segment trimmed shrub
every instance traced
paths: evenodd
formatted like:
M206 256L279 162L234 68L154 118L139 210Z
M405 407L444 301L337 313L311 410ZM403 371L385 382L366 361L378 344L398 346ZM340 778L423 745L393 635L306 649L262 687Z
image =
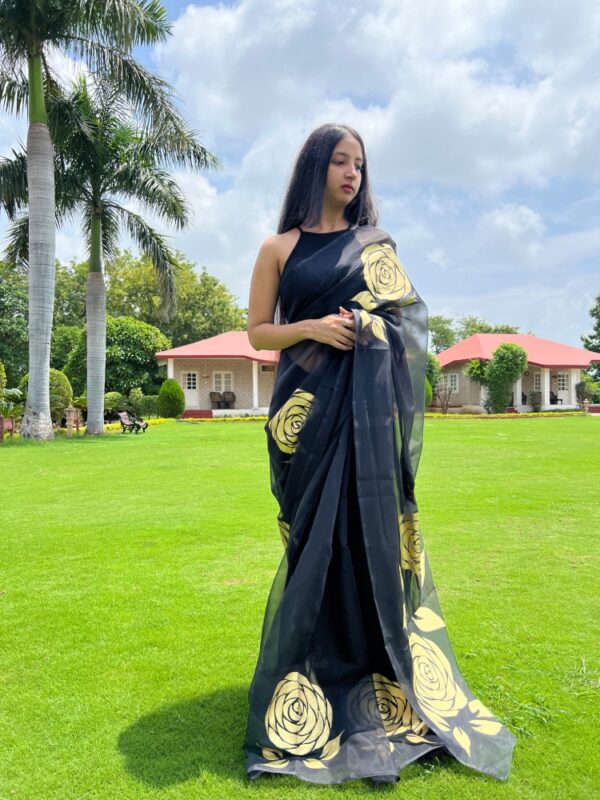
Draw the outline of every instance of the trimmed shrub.
M541 411L542 401L542 395L541 391L537 390L532 390L529 395L529 403L531 406L533 412L537 412Z
M104 397L104 405L105 413L108 412L123 411L128 409L128 401L127 397L119 392L107 392Z
M132 412L135 416L142 416L141 405L142 407L142 401L144 396L141 388L137 387L136 388L132 388L129 394L129 407Z
M426 377L431 387L432 394L436 389L442 374L442 369L438 360L435 354L428 352L427 356Z
M429 407L432 403L433 393L432 387L430 381L427 376L425 379L425 408Z
M159 417L158 404L158 395L146 395L142 397L140 405L140 410L139 414L144 418L151 417Z
M160 388L158 395L158 409L160 417L169 418L175 418L180 416L183 412L185 408L185 396L183 390L175 379L168 379L163 382Z
M72 404L73 396L73 391L68 378L62 371L50 368L49 386L51 419L55 423L60 423L61 419L65 416L65 409ZM20 380L19 387L23 392L27 393L28 379L28 373Z

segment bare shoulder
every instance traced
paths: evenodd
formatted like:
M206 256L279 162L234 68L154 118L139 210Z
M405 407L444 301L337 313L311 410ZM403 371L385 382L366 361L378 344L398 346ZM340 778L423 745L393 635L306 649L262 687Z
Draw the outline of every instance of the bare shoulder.
M298 228L293 228L283 233L271 235L264 240L261 246L261 253L276 267L279 277L287 260L299 238L300 232Z

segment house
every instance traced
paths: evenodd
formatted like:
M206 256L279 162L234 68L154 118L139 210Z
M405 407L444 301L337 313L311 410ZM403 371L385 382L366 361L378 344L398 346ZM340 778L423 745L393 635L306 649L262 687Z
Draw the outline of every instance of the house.
M255 350L251 345L246 331L229 331L200 341L156 353L158 364L167 366L167 377L176 379L185 393L186 407L183 417L204 417L230 415L267 415L273 389L276 366L279 358L279 351ZM225 392L232 392L236 397L227 409L219 398Z
M522 346L527 351L528 367L524 374L513 384L513 406L518 411L532 411L529 399L531 391L540 391L542 396L541 404L542 410L553 410L559 405L566 409L578 408L575 387L581 380L581 370L589 367L592 362L600 362L600 354L586 349L563 344L550 340L527 334L495 333L476 333L435 355L442 366L442 385L451 385L449 410L468 405L483 406L487 389L463 374L462 370L471 359L489 360L498 346L504 343L513 343Z

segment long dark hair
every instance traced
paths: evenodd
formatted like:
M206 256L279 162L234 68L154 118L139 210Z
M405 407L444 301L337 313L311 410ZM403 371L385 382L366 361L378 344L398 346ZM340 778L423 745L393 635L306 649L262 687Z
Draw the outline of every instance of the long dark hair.
M313 130L301 149L295 163L283 203L278 226L277 233L283 233L299 225L311 227L320 223L327 172L333 151L337 143L344 137L351 135L360 143L363 156L360 187L356 195L344 210L344 217L348 220L350 227L370 224L377 225L378 215L370 189L366 154L363 140L356 130L344 124L326 123Z

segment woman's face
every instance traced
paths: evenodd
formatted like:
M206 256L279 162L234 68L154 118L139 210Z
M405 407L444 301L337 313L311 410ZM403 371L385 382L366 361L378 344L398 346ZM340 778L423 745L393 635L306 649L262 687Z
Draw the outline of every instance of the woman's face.
M340 204L345 206L355 198L361 184L362 176L363 153L360 143L352 136L348 135L339 140L333 150L328 168L325 192L326 198L334 204Z

